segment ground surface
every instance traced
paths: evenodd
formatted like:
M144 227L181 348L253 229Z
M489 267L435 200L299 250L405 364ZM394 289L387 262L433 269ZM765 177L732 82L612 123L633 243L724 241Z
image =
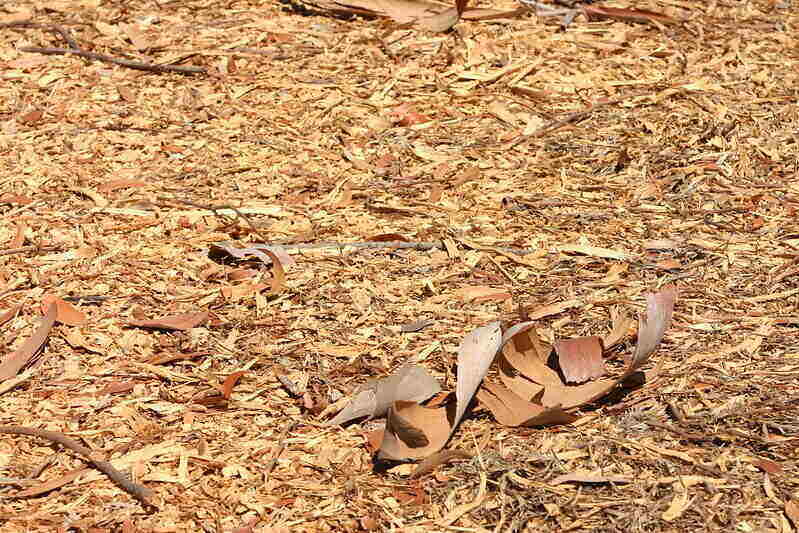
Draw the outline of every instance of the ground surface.
M2 424L57 430L81 442L155 492L158 509L145 507L91 466L69 482L62 476L88 466L84 458L40 438L4 435L0 439L1 531L428 531L793 531L799 514L798 421L799 183L799 6L790 0L741 2L666 0L635 4L689 21L666 26L579 18L563 33L555 20L528 14L513 20L462 22L448 35L393 28L386 21L324 17L272 1L56 1L3 3L1 20L63 25L83 49L133 60L206 68L206 74L148 73L93 60L18 51L23 46L65 47L57 33L40 27L0 27L0 244L16 251L0 257L0 313L11 311L2 327L3 354L19 347L36 329L47 294L67 299L88 318L82 325L56 324L35 364L1 386ZM451 389L457 345L468 331L497 318L518 321L517 305L541 314L541 333L547 338L608 333L615 310L642 311L645 294L671 282L680 288L674 321L654 359L664 365L658 381L582 410L576 424L545 428L503 428L478 404L447 446L473 455L410 480L411 465L373 473L367 425L327 428L328 404L347 397L368 378L384 376L409 360L424 366ZM383 235L418 242L448 241L447 250L296 249L280 294L269 295L270 269L220 264L208 258L208 245L219 241L287 243L363 242ZM128 327L130 321L205 310L209 320L186 332ZM554 483L558 476L577 473L613 476L628 483ZM57 489L21 499L13 494L61 478ZM485 246L532 249L524 263ZM236 371L244 371L227 401L220 396L221 384ZM420 331L398 332L398 326L425 319L433 323ZM244 218L203 207L240 207Z

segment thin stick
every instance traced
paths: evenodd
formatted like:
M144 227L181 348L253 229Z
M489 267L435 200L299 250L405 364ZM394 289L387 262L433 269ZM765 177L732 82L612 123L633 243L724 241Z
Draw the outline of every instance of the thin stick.
M326 242L299 244L287 244L273 243L273 245L281 247L288 251L295 250L330 249L337 248L342 249L348 247L370 249L390 248L401 249L411 249L424 251L434 249L447 249L442 241L423 242L393 241L365 241L363 242ZM496 247L492 246L491 249L518 255L528 255L537 251L533 250L513 247Z
M0 23L0 28L31 28L42 29L54 32L60 35L64 41L68 44L71 49L80 49L80 47L76 41L71 37L71 35L67 29L59 25L51 25L35 23L30 21L22 21L18 22Z
M31 246L26 246L4 250L0 250L0 256L4 256L11 255L33 251L51 251L60 249L54 246L37 246L33 245Z
M139 62L86 51L78 49L27 47L20 47L20 51L50 55L74 55L85 58L113 64L133 69L158 73L173 72L187 74L206 73L205 69L201 67L189 66L160 65L156 64Z
M207 205L193 202L189 200L179 199L167 199L167 200L176 202L198 208L212 211L216 217L222 217L226 216L219 212L226 209L228 210L232 210L236 216L244 220L257 235L266 242L267 238L263 235L251 220L251 219L234 206L230 205L214 206Z
M15 426L0 426L0 434L25 435L40 437L57 443L85 457L91 464L104 473L114 482L141 502L147 505L153 505L153 492L148 488L132 481L124 474L118 470L109 462L93 458L91 450L83 446L59 432L50 431L34 428Z

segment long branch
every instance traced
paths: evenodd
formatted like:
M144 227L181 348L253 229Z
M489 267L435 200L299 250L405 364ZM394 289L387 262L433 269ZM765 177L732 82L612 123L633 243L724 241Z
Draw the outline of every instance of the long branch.
M91 450L59 432L18 426L0 426L0 434L24 435L40 437L57 443L85 457L91 464L104 473L114 482L144 504L153 505L153 492L148 488L132 481L124 474L118 470L109 462L93 458Z
M189 66L163 65L139 62L86 51L78 49L62 48L20 47L20 51L50 55L74 55L85 58L118 65L132 69L159 73L168 72L174 72L186 74L206 73L205 69L201 67Z

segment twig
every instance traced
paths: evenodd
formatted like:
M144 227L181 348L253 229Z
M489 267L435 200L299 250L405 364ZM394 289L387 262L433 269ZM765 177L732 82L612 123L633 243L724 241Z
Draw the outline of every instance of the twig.
M114 482L141 502L147 505L154 505L153 501L154 493L148 488L132 481L124 474L118 470L109 462L93 458L91 450L83 446L61 433L34 428L15 426L0 426L0 434L25 435L40 437L57 443L85 457L91 464L104 473Z
M67 29L59 25L52 25L35 23L30 21L20 21L18 22L0 23L0 28L31 28L42 29L56 33L60 35L64 41L68 44L71 49L79 50L80 48L79 44L73 39Z
M4 256L11 255L33 251L51 251L60 249L54 246L37 246L33 245L31 246L26 246L4 250L0 250L0 256Z
M113 64L133 69L138 70L160 73L167 72L174 72L186 74L206 73L205 69L201 67L189 66L160 65L156 64L139 62L86 51L78 49L52 48L31 47L20 47L20 51L50 55L74 55L85 58Z
M293 250L302 250L344 248L351 247L355 248L374 249L387 248L420 250L423 251L434 249L447 249L442 241L421 242L411 241L379 241L347 242L334 242L324 241L326 242L298 244L290 244L272 243L276 246L280 246L288 251ZM527 255L535 252L537 250L532 250L513 247L496 247L492 246L491 249L507 253L521 255Z
M182 204L211 211L217 216L229 216L219 213L224 210L229 210L234 212L236 216L244 220L257 235L267 244L279 246L287 251L295 250L338 249L349 247L365 249L380 249L384 248L403 249L411 249L423 251L434 249L446 249L442 241L421 242L415 241L373 241L351 242L340 242L326 241L315 243L287 244L281 243L270 243L266 236L262 234L250 219L237 208L231 205L210 206L183 199L173 199L168 200ZM528 255L536 251L513 247L492 247L492 249L507 253L521 255Z
M296 427L297 423L293 421L285 426L278 440L279 444L277 450L266 467L263 474L265 483L269 480L269 476L274 469L277 463L279 457L283 452L287 446L286 439L290 431Z
M582 111L574 112L561 119L554 121L539 128L535 131L526 135L521 135L505 143L505 148L512 148L526 140L537 138L573 123L581 121L597 110L609 106L621 103L630 98L646 95L646 92L638 92L611 100L601 101L593 104L587 109Z
M212 211L216 217L222 217L227 216L219 212L223 210L230 210L234 212L236 216L244 220L250 227L256 235L257 235L266 243L268 240L258 229L248 216L247 216L234 206L230 205L213 206L197 203L189 200L179 199L168 199L171 201L198 208Z

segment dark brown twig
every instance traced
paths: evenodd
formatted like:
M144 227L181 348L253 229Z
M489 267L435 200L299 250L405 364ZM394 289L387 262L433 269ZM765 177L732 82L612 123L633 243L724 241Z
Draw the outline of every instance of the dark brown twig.
M15 426L0 426L0 434L25 435L34 436L55 442L85 457L91 464L104 473L114 482L141 502L147 505L154 505L153 501L154 493L148 488L132 481L124 474L116 469L110 462L97 459L92 456L92 450L83 446L61 433L34 428Z
M33 245L31 246L25 246L17 248L13 248L5 250L0 250L0 256L12 255L22 253L34 251L51 251L60 249L54 246L37 246Z
M0 28L30 28L41 29L53 32L59 34L64 41L68 44L71 49L77 50L81 49L77 42L73 39L71 35L67 29L61 26L36 23L29 21L21 21L19 22L0 23Z
M266 243L268 239L262 234L260 232L253 222L247 216L234 206L230 205L212 206L198 203L182 199L168 199L171 201L190 206L211 211L218 217L222 217L227 216L219 212L223 210L230 210L234 212L236 216L244 220L248 224L255 234L259 236Z
M50 55L74 55L85 58L113 64L133 69L158 73L171 72L186 74L206 73L205 69L201 67L189 66L161 65L156 64L139 62L86 51L78 49L52 48L30 47L20 47L20 51Z

